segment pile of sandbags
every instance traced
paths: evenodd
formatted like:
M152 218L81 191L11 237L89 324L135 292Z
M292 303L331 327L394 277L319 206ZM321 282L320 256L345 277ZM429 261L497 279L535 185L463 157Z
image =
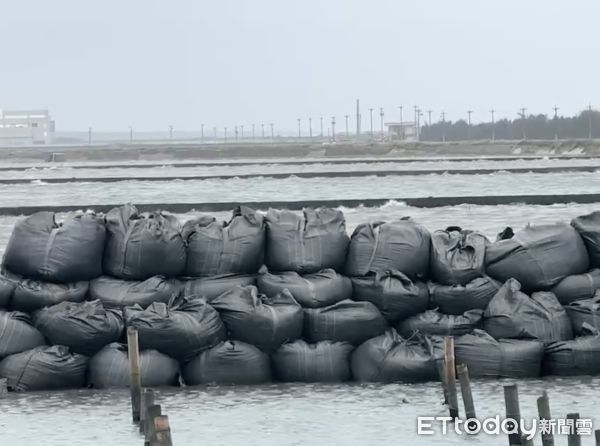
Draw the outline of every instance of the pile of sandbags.
M487 276L485 277L477 277L465 285L443 285L430 283L429 288L431 299L431 304L444 314L453 315L460 315L470 310L484 310L500 288L501 284L495 280Z
M404 337L408 338L417 333L430 336L459 336L470 332L480 327L482 320L483 310L470 310L460 315L449 315L442 313L437 310L428 310L398 323L396 326L397 331Z
M596 328L584 323L581 332L581 336L572 340L555 342L546 346L543 367L544 374L549 375L576 376L574 375L595 375L600 374L600 333Z
M568 315L571 321L573 330L576 335L580 336L583 332L586 324L600 331L600 293L596 293L593 298L574 301L565 307Z
M178 294L182 285L177 279L167 279L161 276L154 276L142 281L131 281L123 280L107 276L103 276L89 282L89 299L100 300L105 307L110 308L122 308L135 305L138 305L144 308L155 302L159 302L168 303L174 295Z
M0 359L4 358L8 356L38 347L46 344L45 339L41 332L34 327L28 314L20 312L8 312L0 310Z
M209 303L220 295L230 290L239 286L245 287L246 286L256 285L256 279L254 275L246 274L225 274L198 278L189 278L182 282L180 292L185 296L189 296L193 295L202 297Z

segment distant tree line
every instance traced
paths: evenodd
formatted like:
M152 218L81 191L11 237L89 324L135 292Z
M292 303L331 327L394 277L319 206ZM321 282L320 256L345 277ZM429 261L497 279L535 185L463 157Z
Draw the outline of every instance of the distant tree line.
M557 137L561 139L582 139L590 137L590 130L592 138L600 138L600 112L595 110L586 110L573 117L554 116L550 117L544 114L532 115L512 120L506 119L497 120L494 124L488 122L469 125L465 120L437 122L430 125L426 124L421 127L420 140L431 141L456 141L493 139L507 140L538 139L548 140Z

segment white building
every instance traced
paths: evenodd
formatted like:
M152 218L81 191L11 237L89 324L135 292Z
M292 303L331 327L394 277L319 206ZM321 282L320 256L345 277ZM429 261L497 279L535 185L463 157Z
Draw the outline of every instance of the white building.
M0 145L16 145L47 144L52 143L55 129L55 123L51 118L47 110L4 110L0 109Z
M399 140L414 141L418 140L417 127L414 122L390 122L385 124L388 130L388 139L393 140Z

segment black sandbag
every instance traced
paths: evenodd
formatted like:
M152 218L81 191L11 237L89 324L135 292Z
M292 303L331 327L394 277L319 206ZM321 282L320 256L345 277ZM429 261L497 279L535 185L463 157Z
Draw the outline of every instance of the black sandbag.
M127 346L123 344L114 342L106 346L92 357L89 362L87 380L88 386L98 389L111 388L124 388L129 387L129 363ZM179 365L176 360L156 350L147 349L139 351L139 367L142 387L177 386L179 381Z
M594 296L596 290L600 289L600 269L593 269L587 273L575 275L567 276L551 289L562 305L566 305L574 301L584 299L588 299Z
M593 298L575 301L564 307L571 321L572 327L575 335L580 336L584 331L584 325L587 324L600 331L600 293L596 293Z
M589 214L577 217L571 221L571 224L583 239L589 255L590 265L593 267L600 267L600 211L596 211Z
M528 226L515 233L512 238L497 241L488 246L486 253L486 273L503 283L512 278L519 280L524 291L536 291L549 289L567 276L587 272L589 263L588 255L583 241L579 235L571 226L562 223L534 226Z
M271 382L271 369L269 356L258 348L240 341L226 341L200 354L185 366L181 371L186 385L215 384L258 384Z
M74 215L58 225L55 220L55 214L51 212L38 212L16 223L4 254L4 267L17 274L44 281L62 283L88 281L102 274L102 260L105 241L105 227L102 218L91 214Z
M302 335L303 313L302 308L295 300L289 291L285 290L277 295L269 297L258 293L257 288L253 286L237 287L230 291L225 293L213 300L211 304L219 313L229 333L231 339L239 340L256 346L265 351L270 352L275 350L284 343L297 339Z
M177 279L167 279L161 276L155 276L143 281L131 281L118 279L107 276L103 276L90 282L89 289L89 299L99 299L106 308L122 308L135 305L139 305L144 308L155 302L161 302L168 303L172 296L178 294L182 285Z
M103 262L103 273L122 279L133 280L144 280L156 275L161 275L167 277L174 277L182 275L185 269L186 261L186 252L185 243L182 236L180 223L174 215L163 212L139 213L135 206L129 204L113 209L107 213L105 218L106 222L107 236Z
M42 333L34 327L28 314L21 312L8 312L0 310L0 359L5 357L41 346L47 343Z
M535 292L530 297L521 291L520 283L514 279L510 279L502 287L490 302L484 313L484 329L496 339L508 338L525 339L537 339L545 343L573 339L573 333L568 315L555 296L550 292Z
M600 374L600 332L596 329L585 323L581 333L582 336L569 341L561 341L552 343L546 346L545 354L543 364L543 373L547 375L572 376L585 375L596 375Z
M219 222L213 217L204 216L192 219L185 223L182 232L187 244L187 257L185 273L187 277L199 277L223 274L247 274L256 273L263 263L265 239L264 217L253 209L243 206L235 209L230 222Z
M540 375L540 369L544 352L544 344L538 340L504 339L497 340L483 330L477 329L469 333L456 338L454 342L455 362L467 365L471 377L500 378L515 378L536 377Z
M435 380L439 379L437 364L438 356L431 343L426 337L418 335L407 339L402 338L395 330L389 329L382 335L368 340L355 349L351 357L351 366L354 379L361 382L405 382L409 383Z
M14 291L16 285L15 282L6 277L0 275L0 308L4 309L9 308L10 304Z
M265 217L267 232L265 261L270 271L295 271L302 274L313 273L327 268L331 268L337 271L342 271L347 251L349 240L346 230L345 219L341 211L329 208L312 209L308 208L303 210L303 216L290 211L269 209Z
M429 294L427 286L421 282L413 282L405 275L397 271L384 271L362 277L352 277L353 293L352 298L357 301L367 301L373 303L381 312L388 322L393 323L407 318L415 314L423 312L427 309L429 301Z
M431 296L432 305L438 308L440 312L453 315L460 315L470 310L477 309L484 310L502 285L492 278L486 276L476 278L465 285L443 285L430 283L429 288Z
M460 315L452 315L444 314L435 309L433 309L413 316L397 324L396 329L402 337L408 338L418 332L424 335L431 336L459 336L470 332L480 327L482 320L483 310L470 310Z
M186 296L177 298L167 304L161 302L153 303L145 309L139 306L124 308L124 314L126 325L137 329L140 348L147 349L155 349L180 361L187 361L203 351L226 339L225 328L217 311L202 298L195 296Z
M315 344L309 344L302 340L298 340L283 345L272 355L273 371L277 380L284 382L343 382L351 379L350 356L354 348L351 344L344 342L321 341Z
M360 302L349 300L344 300L328 307L309 309L305 309L303 337L308 343L315 343L326 340L342 342L347 342L353 345L358 345L370 338L377 336L383 333L387 327L387 322L375 305L370 302Z
M411 219L407 218L401 220L386 222L380 221L358 225L352 234L345 266L345 271L348 276L364 276L371 272L375 273L390 270L397 270L413 278L427 276L430 258L430 233L422 226Z
M70 302L81 302L85 299L89 286L89 282L79 282L64 284L59 284L47 282L41 282L34 280L26 279L16 280L11 305L11 309L27 312L32 312L41 308L54 305L65 301Z
M475 279L484 275L485 269L485 256L486 248L490 242L483 234L474 231L466 230L456 227L452 227L445 230L435 231L431 236L430 272L433 281L443 285L465 285Z
M76 302L62 302L53 306L44 308L34 313L33 321L36 328L54 345L66 345L72 352L89 356L93 355L106 345L120 339L123 333L124 326L122 314L119 310L104 308L99 300Z
M0 378L6 378L8 382L8 388L15 391L53 390L57 389L78 388L84 387L88 358L82 355L70 352L67 346L41 346L30 350L9 356L0 361Z
M221 294L239 286L245 286L256 285L256 279L254 275L240 274L226 274L202 278L188 279L184 281L180 292L183 296L196 295L205 298L209 303Z
M260 271L257 277L257 287L260 292L269 296L274 296L280 293L285 289L288 289L295 299L302 307L311 308L316 308L334 304L342 300L349 299L352 294L352 283L350 279L337 273L332 269L326 269L313 274L300 275L294 271L277 273L271 273L264 267Z

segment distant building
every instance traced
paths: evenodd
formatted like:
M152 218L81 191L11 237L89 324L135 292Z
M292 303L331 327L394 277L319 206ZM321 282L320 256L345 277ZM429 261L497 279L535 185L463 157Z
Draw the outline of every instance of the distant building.
M51 118L47 110L4 110L0 109L0 145L19 145L42 144L48 144L52 142L55 130L55 123Z
M384 124L387 128L387 135L388 139L392 140L396 140L415 141L418 139L417 128L414 122L390 122Z

